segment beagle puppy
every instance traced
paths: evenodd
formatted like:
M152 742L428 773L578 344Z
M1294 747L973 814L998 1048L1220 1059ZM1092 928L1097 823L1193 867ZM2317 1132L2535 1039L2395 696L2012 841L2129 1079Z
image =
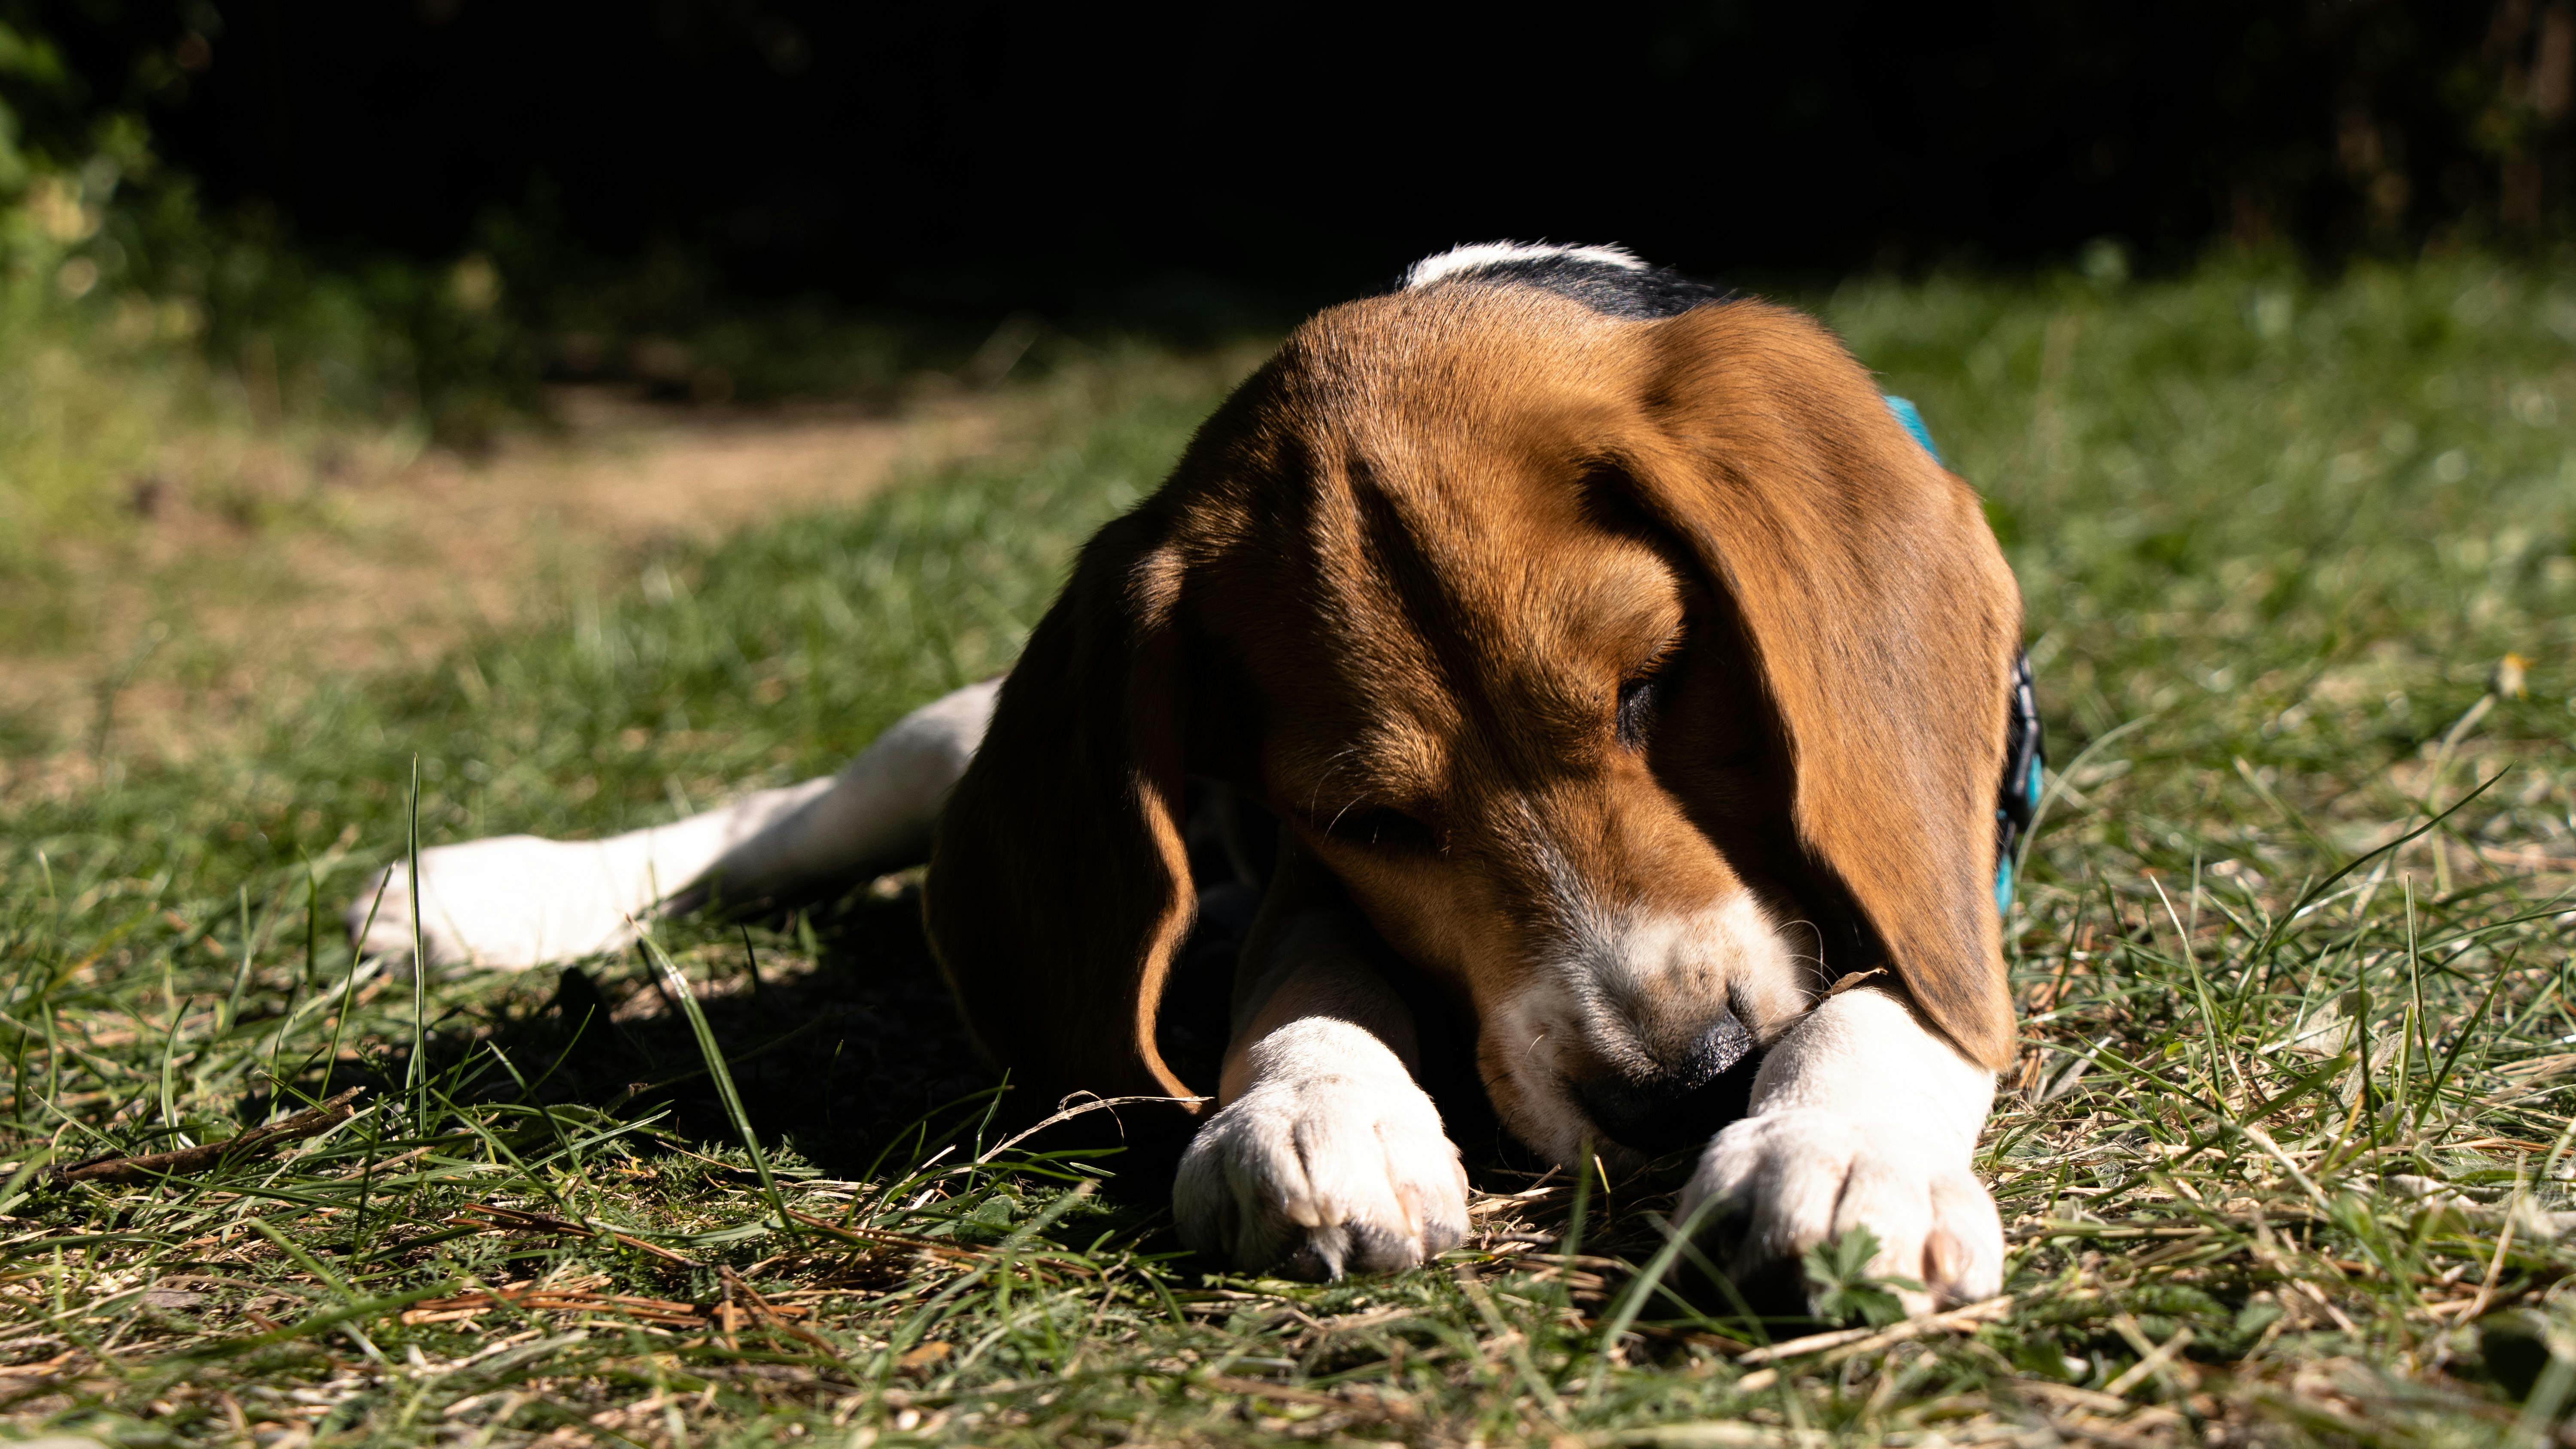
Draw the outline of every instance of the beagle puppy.
M1971 1154L2014 1035L1996 908L2037 765L2016 587L1970 487L1947 471L1829 332L1798 313L1725 295L1610 248L1462 247L1414 266L1398 289L1316 315L1206 421L1160 491L1097 534L1006 680L962 690L906 718L841 774L605 842L499 839L423 852L419 883L389 871L367 948L407 951L415 888L432 959L517 967L617 947L643 912L806 891L928 854L927 930L974 1037L1033 1096L1157 1097L1190 1121L1173 1200L1183 1238L1242 1267L1326 1276L1420 1265L1463 1238L1467 1179L1421 1076L1424 1041L1463 1039L1503 1126L1558 1163L1613 1168L1699 1144L1682 1211L1713 1199L1731 1221L1730 1273L1790 1272L1808 1245L1865 1226L1881 1244L1873 1271L1922 1283L1914 1308L1998 1292L2004 1236ZM1233 981L1232 1036L1216 1082L1182 1081L1157 1047L1157 1017L1199 896L1184 792L1196 787L1231 825L1229 858L1263 890Z

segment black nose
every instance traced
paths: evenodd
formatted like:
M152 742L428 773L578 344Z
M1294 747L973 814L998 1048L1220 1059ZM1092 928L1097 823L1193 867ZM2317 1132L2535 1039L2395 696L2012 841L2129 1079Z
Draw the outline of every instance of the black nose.
M1578 1095L1593 1122L1616 1141L1638 1151L1656 1154L1697 1143L1744 1114L1758 1061L1751 1036L1729 1013L1706 1030L1692 1046L1647 1075L1619 1074L1581 1085Z

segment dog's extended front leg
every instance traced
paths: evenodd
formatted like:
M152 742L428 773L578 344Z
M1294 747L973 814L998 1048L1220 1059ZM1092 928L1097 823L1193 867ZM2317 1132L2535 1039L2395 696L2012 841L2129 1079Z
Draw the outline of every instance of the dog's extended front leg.
M1220 1109L1199 1131L1184 1157L1175 1187L1175 1213L1185 1242L1250 1270L1273 1269L1310 1280L1415 1267L1458 1243L1466 1231L1465 1175L1435 1107L1414 1079L1416 1040L1413 1016L1379 969L1386 951L1321 866L1293 846L1284 853L1238 971L1233 1033L1220 1086Z
M2005 1245L1996 1205L1971 1168L1975 1141L1991 1104L1994 1078L1920 1023L1904 1003L1884 992L1863 987L1829 999L1796 1023L1771 1047L1751 1089L1750 1113L1718 1134L1680 1198L1682 1214L1716 1198L1734 1221L1738 1236L1727 1270L1740 1283L1798 1282L1800 1255L1818 1242L1866 1227L1881 1245L1869 1271L1919 1282L1925 1290L1898 1292L1908 1312L1989 1297L2000 1290Z
M524 835L494 837L421 850L418 917L428 964L520 969L621 948L632 940L636 921L657 911L673 915L698 908L719 893L738 902L831 888L866 870L908 865L926 857L937 811L981 742L999 681L961 688L903 717L837 775L753 793L686 819L598 840L560 841ZM413 883L405 864L380 870L347 909L348 925L365 954L408 955L412 945Z

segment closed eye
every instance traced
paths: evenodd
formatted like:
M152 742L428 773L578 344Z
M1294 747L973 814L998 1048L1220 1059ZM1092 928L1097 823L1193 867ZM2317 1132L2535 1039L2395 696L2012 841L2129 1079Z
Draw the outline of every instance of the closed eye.
M1657 679L1649 676L1629 680L1619 687L1615 709L1615 730L1620 743L1629 749L1640 750L1645 746L1647 733L1653 718L1659 692Z
M1438 836L1428 824L1400 810L1380 807L1353 807L1338 814L1326 825L1326 833L1339 841L1395 853L1427 853L1438 849Z

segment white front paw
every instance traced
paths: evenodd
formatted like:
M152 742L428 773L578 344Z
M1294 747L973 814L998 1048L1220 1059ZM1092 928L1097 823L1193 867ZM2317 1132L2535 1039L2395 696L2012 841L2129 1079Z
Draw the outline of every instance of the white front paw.
M1805 1249L1858 1228L1868 1228L1881 1246L1867 1269L1875 1277L1912 1279L1927 1291L1897 1293L1909 1315L1929 1311L1937 1302L1962 1303L1988 1298L2000 1291L2005 1244L1997 1208L1966 1162L1925 1142L1921 1128L1896 1120L1865 1120L1827 1109L1791 1108L1757 1115L1729 1126L1712 1142L1680 1200L1684 1217L1710 1198L1735 1222L1734 1250L1725 1268L1739 1283L1794 1273Z
M1432 1103L1384 1047L1346 1023L1317 1020L1286 1027L1255 1049L1294 1059L1293 1069L1258 1077L1254 1087L1203 1125L1184 1156L1175 1187L1175 1211L1182 1238L1192 1247L1248 1270L1274 1269L1308 1280L1415 1267L1456 1245L1466 1233L1466 1177Z

